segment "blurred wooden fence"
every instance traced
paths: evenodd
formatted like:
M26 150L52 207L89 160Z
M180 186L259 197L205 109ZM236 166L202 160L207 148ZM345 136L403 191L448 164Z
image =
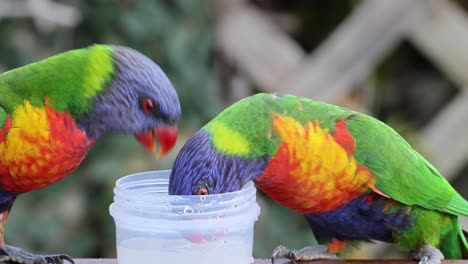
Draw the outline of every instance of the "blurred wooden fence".
M55 2L51 0L0 0L0 18L10 18L31 17L35 23L41 30L48 31L58 26L71 28L76 26L81 21L81 15L77 9L71 6L64 4Z
M353 86L366 79L379 62L402 40L408 40L430 59L449 78L461 88L462 92L449 104L421 131L423 139L430 154L430 159L447 178L451 179L464 167L468 158L468 88L468 68L468 18L462 8L448 0L394 0L390 1L372 0L363 0L332 34L311 54L307 54L265 14L241 0L226 0L219 4L216 36L219 48L229 60L235 63L242 74L264 90L270 92L285 92L334 103L338 103L349 94Z

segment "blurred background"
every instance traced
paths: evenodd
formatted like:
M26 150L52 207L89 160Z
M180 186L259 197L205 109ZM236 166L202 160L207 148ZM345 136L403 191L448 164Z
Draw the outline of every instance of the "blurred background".
M6 226L6 242L37 253L63 253L82 258L115 257L114 223L107 211L113 197L113 185L119 177L139 171L169 169L178 151L190 135L230 104L246 96L259 92L286 92L341 105L370 114L391 125L438 168L464 196L468 198L468 187L465 176L468 172L468 89L468 20L466 10L468 1L410 0L378 1L333 0L297 1L275 0L223 0L213 1L167 0L0 0L0 71L12 69L70 49L85 47L94 43L105 43L129 46L147 55L160 65L173 83L181 100L183 115L177 147L164 159L156 160L130 136L114 135L105 137L96 144L80 167L62 181L49 187L20 196L17 200ZM262 213L256 225L254 258L267 258L279 243L298 248L316 242L303 217L272 202L259 193ZM353 257L366 258L370 257L389 258L403 256L400 251L390 250L388 245L377 244L354 252Z

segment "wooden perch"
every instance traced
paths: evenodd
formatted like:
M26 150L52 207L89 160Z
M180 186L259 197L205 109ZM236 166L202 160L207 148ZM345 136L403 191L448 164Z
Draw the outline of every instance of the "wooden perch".
M416 264L416 261L404 260L313 260L315 261L299 262L299 264ZM74 264L118 264L116 259L76 259ZM468 264L468 260L446 260L441 262L443 264ZM268 259L256 259L253 264L271 264L271 261ZM278 259L274 264L291 264L292 262L282 259ZM153 263L157 262L157 260L148 260L148 263ZM219 263L221 264L224 262L220 258ZM194 260L193 264L197 264L197 260Z

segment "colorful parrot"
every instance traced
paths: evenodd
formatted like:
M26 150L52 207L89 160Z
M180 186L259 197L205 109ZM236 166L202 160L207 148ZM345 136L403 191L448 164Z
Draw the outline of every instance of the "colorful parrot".
M423 263L439 263L445 257L450 259L466 257L468 245L458 220L458 216L468 216L468 202L460 196L438 171L389 126L370 116L337 106L289 95L258 94L241 100L229 107L192 136L182 148L175 161L170 178L169 193L176 195L201 195L222 193L239 190L248 182L253 180L258 188L275 201L304 215L319 244L296 251L280 246L274 250L272 258L284 256L294 261L322 258L335 258L337 253L342 253L351 243L370 239L399 244L402 248L412 250L409 256Z
M10 262L30 264L63 263L63 260L73 261L68 255L33 255L21 249L5 244L3 238L4 225L15 198L20 194L47 186L58 181L71 172L81 163L91 146L104 134L113 133L133 134L145 147L161 156L167 153L175 144L177 137L177 126L181 113L179 101L175 90L163 71L153 61L136 51L125 47L101 45L94 45L87 48L69 51L35 63L0 74L0 262Z

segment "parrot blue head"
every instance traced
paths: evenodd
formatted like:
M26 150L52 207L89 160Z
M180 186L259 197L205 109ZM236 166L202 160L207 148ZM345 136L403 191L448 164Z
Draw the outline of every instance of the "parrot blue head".
M90 138L96 139L106 133L129 133L134 134L137 140L150 150L155 152L159 155L163 155L173 147L177 138L177 129L176 125L181 115L181 109L177 94L171 83L160 67L147 57L132 49L124 47L113 47L114 51L112 55L115 66L115 73L107 88L95 97L93 108L86 116L77 122ZM158 149L157 142L160 145Z
M239 190L248 182L261 175L267 165L268 159L266 156L252 159L246 159L231 155L222 154L216 150L211 141L211 135L205 130L201 129L192 136L182 148L178 155L172 168L169 185L169 194L174 195L196 195L215 194L235 191Z

